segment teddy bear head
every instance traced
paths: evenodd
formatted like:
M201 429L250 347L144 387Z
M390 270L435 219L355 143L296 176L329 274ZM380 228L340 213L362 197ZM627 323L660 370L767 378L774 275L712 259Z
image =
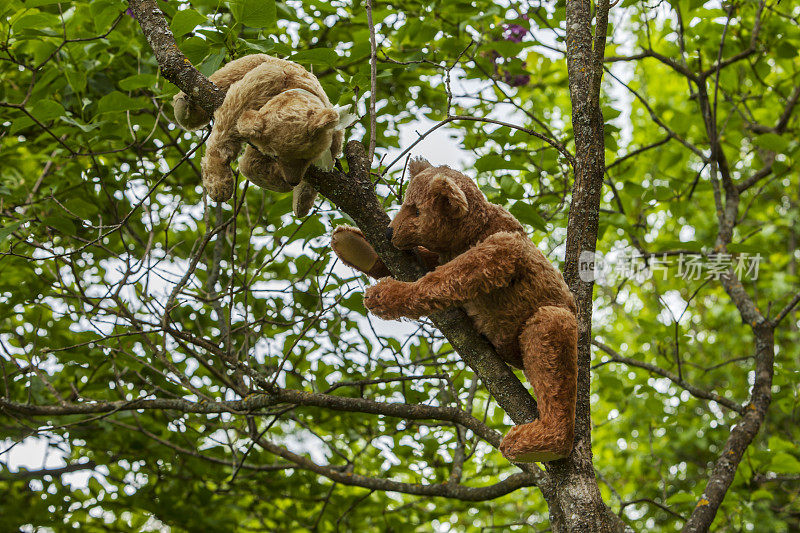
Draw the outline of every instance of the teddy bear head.
M462 250L477 241L486 223L489 203L473 181L466 176L447 167L433 167L425 161L416 160L410 167L412 176L401 208L389 225L392 245L400 249L410 249L420 246L437 253L446 253Z
M236 126L240 134L245 137L263 153L275 157L283 172L286 182L292 185L297 185L310 165L332 147L335 129L339 122L339 113L327 105L318 97L302 89L291 89L272 98L258 110L246 110L240 117Z

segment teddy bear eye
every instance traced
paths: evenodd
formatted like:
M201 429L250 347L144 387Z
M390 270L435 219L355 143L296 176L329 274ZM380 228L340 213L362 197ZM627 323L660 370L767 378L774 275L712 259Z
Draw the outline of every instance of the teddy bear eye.
M415 205L410 205L409 208L411 215L412 216L416 217L419 216L420 212L418 207Z

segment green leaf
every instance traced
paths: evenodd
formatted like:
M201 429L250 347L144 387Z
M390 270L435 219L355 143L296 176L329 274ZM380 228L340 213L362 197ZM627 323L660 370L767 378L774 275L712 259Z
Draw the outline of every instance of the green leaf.
M75 69L70 69L65 71L65 75L68 83L72 90L76 92L81 92L86 89L87 84L87 80L86 73L82 71Z
M798 54L798 49L790 42L784 39L781 39L776 46L775 50L776 54L779 58L790 59L795 58Z
M170 25L173 33L176 37L181 36L193 30L197 26L203 23L207 22L207 18L196 11L192 9L186 9L177 12L173 18Z
M684 492L679 492L669 497L665 502L666 505L682 504L696 501L696 497L692 493Z
M198 68L199 71L206 76L209 76L218 70L224 59L226 55L226 50L222 49L216 53L211 55L204 61L201 64Z
M41 122L47 122L55 118L63 115L65 111L61 104L52 100L40 100L36 102L31 110L31 114L38 120Z
M138 74L136 75L130 76L123 79L119 82L119 87L124 90L129 91L141 88L149 87L153 87L157 81L157 77L152 74Z
M65 207L72 213L81 218L86 219L95 214L99 210L95 204L88 202L83 199L75 197L69 200L65 203Z
M769 252L765 247L753 244L743 243L732 243L727 246L727 251L734 253L760 253L768 256Z
M338 61L338 56L333 49L325 48L314 48L312 49L302 50L292 55L291 60L300 63L308 63L316 65L332 66Z
M204 39L194 36L196 37L191 37L183 41L179 46L180 49L186 56L192 64L197 65L209 54L211 47L210 43Z
M56 4L61 2L61 0L25 0L24 4L26 8L40 7L40 6Z
M21 32L25 30L54 27L58 25L58 17L48 13L33 13L21 17L14 22L11 27L14 32Z
M50 216L42 219L42 221L45 225L53 228L64 235L73 235L75 232L75 225L71 219L61 216Z
M528 224L541 231L546 231L547 229L546 223L540 215L535 207L526 201L522 200L516 202L509 210L519 221Z
M140 100L132 98L118 91L114 91L102 97L98 103L98 114L114 112L122 112L132 110L141 109L145 103Z
M261 39L256 40L254 39L240 39L240 42L244 44L247 47L258 52L265 53L271 53L274 48L274 43L270 41L265 41Z
M779 135L772 133L769 133L756 137L755 144L760 147L766 149L779 153L784 152L788 146L789 141Z
M93 0L90 5L92 16L92 20L96 29L101 32L105 32L109 30L113 21L122 13L126 10L126 3L118 0Z
M270 28L274 24L276 17L276 6L274 0L236 0L230 3L231 11L237 21L247 26L258 28Z
M514 161L508 161L502 156L498 154L487 154L478 159L475 164L475 168L480 172L485 172L499 170L527 170L526 166L520 162Z
M67 123L78 128L84 132L88 132L95 129L99 128L101 124L83 124L79 123L72 118L67 116L60 117L60 121Z
M766 499L772 500L774 498L773 493L768 490L764 489L760 489L753 492L750 496L750 501L754 501Z
M14 223L13 223L0 228L0 244L6 239L14 232L19 228L24 221L19 221Z
M793 474L800 473L800 460L785 452L779 452L774 455L770 463L769 469L777 473Z

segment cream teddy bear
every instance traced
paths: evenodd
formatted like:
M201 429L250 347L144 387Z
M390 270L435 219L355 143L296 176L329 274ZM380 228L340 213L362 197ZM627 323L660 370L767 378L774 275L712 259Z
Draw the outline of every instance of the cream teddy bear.
M238 169L256 185L278 192L294 191L293 210L297 216L305 216L310 210L318 192L302 179L312 163L329 171L341 151L345 128L357 118L331 104L316 77L296 63L263 54L253 54L230 62L210 76L210 80L227 93L223 103L214 114L214 123L201 164L204 187L213 201L225 201L232 196L235 182L230 164L238 155L244 141L248 142ZM173 98L176 121L186 129L198 129L209 122L209 116L182 92Z

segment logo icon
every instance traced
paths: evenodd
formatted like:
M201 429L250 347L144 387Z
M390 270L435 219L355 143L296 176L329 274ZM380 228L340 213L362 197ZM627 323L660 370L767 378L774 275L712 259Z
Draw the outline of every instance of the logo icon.
M610 266L602 255L598 252L582 251L579 257L578 266L580 279L585 282L592 282L594 281L601 282L605 281L606 277L610 270Z

